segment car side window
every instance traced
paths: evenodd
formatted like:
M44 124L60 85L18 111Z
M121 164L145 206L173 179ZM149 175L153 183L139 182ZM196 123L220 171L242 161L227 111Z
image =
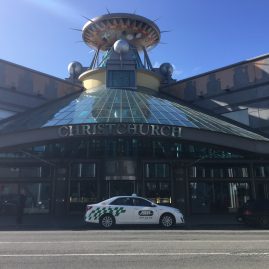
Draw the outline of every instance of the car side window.
M152 203L146 200L139 198L133 198L134 204L136 206L140 206L151 207Z
M133 206L133 202L131 198L127 197L120 197L122 198L118 198L111 202L110 205L120 205L129 206Z

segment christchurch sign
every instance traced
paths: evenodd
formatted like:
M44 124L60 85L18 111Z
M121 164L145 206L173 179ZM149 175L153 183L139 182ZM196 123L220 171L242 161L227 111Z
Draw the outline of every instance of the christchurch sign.
M181 137L181 127L176 126L164 125L145 124L125 123L93 123L95 124L68 125L60 126L58 130L59 137L89 136L100 136L104 135L109 136L109 135L124 136L149 136L168 137L172 137L176 138Z

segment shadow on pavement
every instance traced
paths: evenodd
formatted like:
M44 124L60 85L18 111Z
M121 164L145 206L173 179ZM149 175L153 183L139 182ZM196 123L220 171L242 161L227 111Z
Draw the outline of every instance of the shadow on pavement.
M103 230L97 225L90 225L85 223L84 220L83 215L73 215L58 217L54 217L47 215L25 215L22 224L16 224L16 216L0 216L0 230L4 231L43 230ZM243 230L254 229L237 222L234 215L213 215L207 216L201 215L189 216L191 217L186 218L186 223L172 228L171 230ZM157 225L118 225L113 228L115 230L157 230L162 229Z

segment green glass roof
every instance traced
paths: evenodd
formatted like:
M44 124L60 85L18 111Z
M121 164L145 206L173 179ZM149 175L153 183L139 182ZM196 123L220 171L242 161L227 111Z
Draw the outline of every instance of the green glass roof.
M269 141L268 139L260 135L214 117L193 109L186 105L180 104L164 99L133 90L121 89L109 89L104 87L94 91L86 91L75 94L38 108L16 116L10 119L0 122L0 132L3 133L39 128L72 124L103 123L121 123L119 122L173 125L201 129L212 131L239 136L252 139Z

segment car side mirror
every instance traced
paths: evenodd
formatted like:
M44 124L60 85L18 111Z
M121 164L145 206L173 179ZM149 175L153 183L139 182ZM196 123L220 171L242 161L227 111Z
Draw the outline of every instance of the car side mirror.
M156 207L157 205L153 203L152 202L151 207Z

